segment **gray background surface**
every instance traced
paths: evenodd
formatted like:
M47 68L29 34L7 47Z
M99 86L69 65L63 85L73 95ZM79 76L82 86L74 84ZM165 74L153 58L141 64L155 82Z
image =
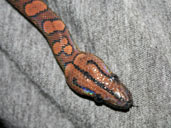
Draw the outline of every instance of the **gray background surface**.
M120 78L127 86L133 94L134 104L140 106L137 108L132 108L129 112L125 113L113 110L105 106L98 106L93 102L78 96L70 90L65 81L64 75L56 62L46 41L39 31L34 27L22 16L4 0L0 0L0 122L10 128L101 128L152 128L171 127L171 0L77 0L45 0L53 11L57 12L62 18L67 25L71 33L80 50L93 53L103 59L113 72L117 73Z

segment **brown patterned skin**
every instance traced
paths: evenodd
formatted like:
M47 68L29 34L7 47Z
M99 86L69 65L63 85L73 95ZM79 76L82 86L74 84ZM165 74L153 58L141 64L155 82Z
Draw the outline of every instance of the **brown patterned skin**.
M7 0L12 5L40 30L45 37L46 37L55 57L57 61L61 67L65 75L68 85L77 93L81 95L91 97L98 103L103 103L108 105L114 108L126 110L130 108L133 104L132 96L129 90L122 84L117 76L110 71L101 59L94 55L89 53L85 53L78 50L74 44L69 32L62 20L52 11L47 6L42 0Z

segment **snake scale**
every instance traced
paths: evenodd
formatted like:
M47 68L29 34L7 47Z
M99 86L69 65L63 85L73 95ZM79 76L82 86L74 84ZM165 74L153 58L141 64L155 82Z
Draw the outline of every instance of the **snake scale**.
M59 16L54 13L42 0L6 0L22 14L32 23L36 26L39 31L45 36L54 55L58 63L62 69L64 73L67 83L72 90L78 94L94 100L97 104L104 104L111 107L115 109L124 110L129 110L133 106L133 102L132 95L130 92L120 80L116 74L112 73L100 58L90 53L86 53L81 51L77 49L76 45L74 44L68 29L64 23Z

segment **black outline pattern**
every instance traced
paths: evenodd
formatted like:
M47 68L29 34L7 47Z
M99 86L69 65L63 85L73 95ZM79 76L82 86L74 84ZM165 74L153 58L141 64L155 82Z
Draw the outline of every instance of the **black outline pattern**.
M73 64L76 58L79 54L80 54L82 53L78 53L73 57L72 61L66 62L64 63L64 67L65 67L69 64L71 64L69 63Z
M64 56L72 56L74 52L74 49L72 45L71 44L66 36L63 36L62 38L58 40L54 40L52 43L52 50L53 52L53 47L56 43L60 43L60 41L64 38L66 38L67 40L67 44L64 46L62 46L62 50L57 54L54 53L54 55L58 57L59 56L63 53L64 54L66 55ZM67 46L69 46L69 44L72 48L72 50L71 54L66 54L68 53L64 52L64 48Z
M25 3L24 2L23 9L24 7L24 12L26 15L26 16L30 17L34 17L32 18L36 17L41 14L49 10L48 6L47 6L44 2L40 1L45 4L47 8L45 10L41 11L40 11L34 15L32 16L28 16L25 10L27 10L25 8L27 4L30 4L34 1L36 0L30 0L32 1L29 1ZM38 1L40 0L37 0Z
M111 75L109 75L104 72L103 71L94 60L89 60L87 61L87 65L90 64L94 64L102 74L109 78L111 78Z
M64 33L66 29L66 25L63 23L65 26L63 30L62 31L56 30L50 33L45 32L44 28L44 24L46 21L50 21L51 22L59 20L63 22L60 18L55 18L53 19L43 19L41 22L41 27L44 33L48 34L49 36L55 34L57 32L58 33L59 32Z
M80 85L80 84L77 83L77 80L74 76L72 82L72 83L84 91L84 89L88 90L92 93L94 94L92 95L96 95L94 91L90 90L90 89ZM85 94L86 94L86 93L85 92Z
M89 60L88 59L87 64L94 64L98 69L101 73L110 79L116 81L116 82L120 82L119 78L116 74L112 73L113 74L109 75L104 72L103 73L103 69L102 71L101 69L98 65L94 60Z
M84 70L79 68L79 66L78 66L74 64L73 64L76 70L77 69L79 71L85 76L89 79L93 81L96 85L105 90L109 93L114 96L118 99L119 99L121 98L117 96L119 95L115 94L115 92L114 92L105 86L105 85L94 78L86 71L84 71Z

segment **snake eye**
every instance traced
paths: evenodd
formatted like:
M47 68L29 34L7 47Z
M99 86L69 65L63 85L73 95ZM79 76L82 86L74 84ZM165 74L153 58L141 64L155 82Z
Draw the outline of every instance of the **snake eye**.
M119 77L115 74L112 73L111 75L111 79L115 81L119 82Z
M100 94L96 94L94 97L95 102L99 104L101 104L103 101L103 99Z

